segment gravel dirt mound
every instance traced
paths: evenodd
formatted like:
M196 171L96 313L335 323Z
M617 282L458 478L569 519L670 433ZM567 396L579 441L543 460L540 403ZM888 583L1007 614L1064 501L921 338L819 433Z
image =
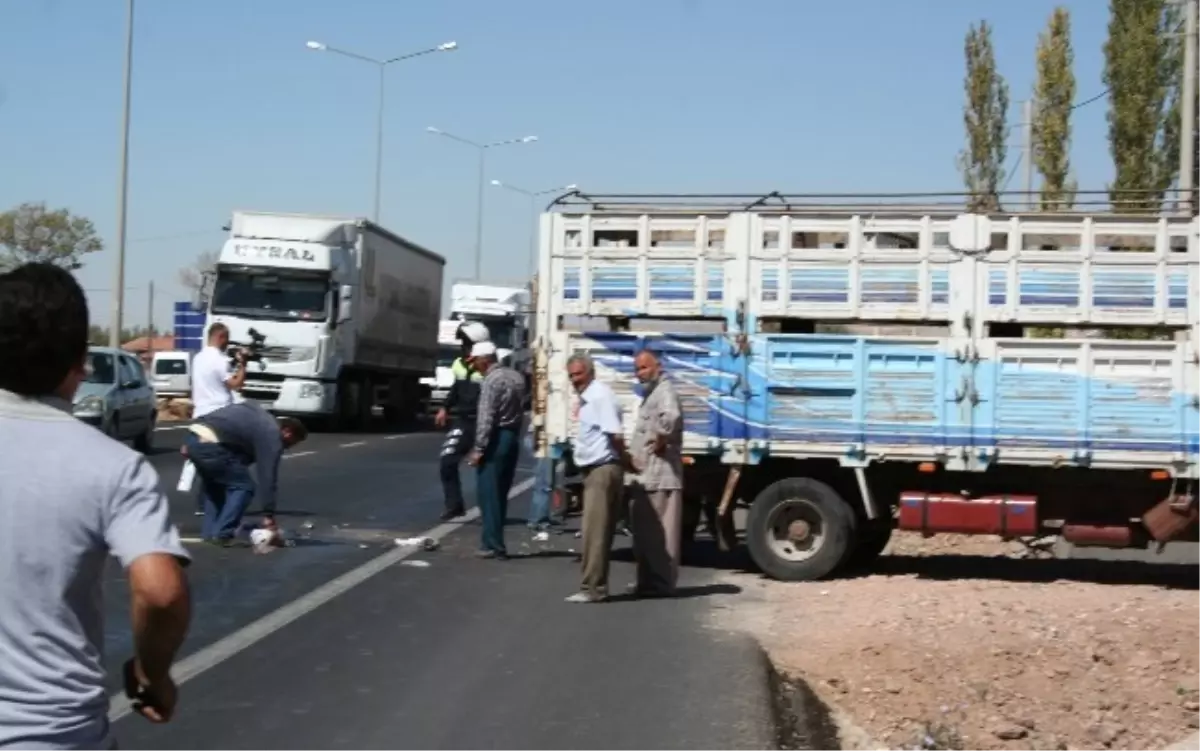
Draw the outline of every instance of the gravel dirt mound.
M1070 748L1163 748L1192 733L1197 726L1199 615L1197 568L1086 561L1028 560L1026 547L989 538L946 536L927 538L898 532L873 574L851 579L791 584L771 581L754 574L726 574L744 591L734 606L714 612L721 627L745 630L759 638L779 672L803 680L826 704L848 714L878 745L893 748L1065 749ZM872 745L842 737L843 748Z

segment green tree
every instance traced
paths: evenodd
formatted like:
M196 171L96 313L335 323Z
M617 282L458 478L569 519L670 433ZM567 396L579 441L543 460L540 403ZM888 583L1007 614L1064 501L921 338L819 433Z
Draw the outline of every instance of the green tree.
M91 220L73 215L66 209L48 210L44 203L26 203L0 214L0 269L10 268L30 262L48 262L70 270L78 270L82 265L82 256L103 249Z
M1070 16L1067 8L1059 7L1054 10L1045 31L1039 36L1036 61L1037 73L1034 94L1034 115L1032 127L1034 164L1042 177L1040 204L1042 210L1049 211L1069 208L1073 205L1077 187L1070 175L1071 114L1076 94L1076 84L1073 69L1073 52L1070 40Z
M1109 189L1112 205L1127 211L1157 212L1161 208L1165 192L1170 188L1178 173L1182 55L1179 6L1169 0L1110 0L1110 20L1107 40L1104 46L1105 62L1102 78L1109 89L1108 121L1110 150L1115 165L1115 178Z
M972 25L967 34L964 47L966 60L964 122L966 133L966 147L959 155L958 161L970 199L968 205L969 210L984 212L1000 210L1000 190L1005 174L1004 163L1007 151L1005 143L1007 115L1009 100L1008 86L997 69L992 41L991 26L984 20L977 27Z
M218 258L218 253L211 251L203 251L191 265L180 269L178 279L181 286L190 291L193 303L204 304L211 293L211 289L215 276Z

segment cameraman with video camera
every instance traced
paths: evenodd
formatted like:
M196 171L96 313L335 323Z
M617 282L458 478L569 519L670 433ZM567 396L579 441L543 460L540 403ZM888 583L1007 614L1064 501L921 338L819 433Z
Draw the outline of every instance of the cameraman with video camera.
M194 420L198 420L219 409L235 402L235 392L240 391L244 385L246 373L246 352L241 349L236 350L232 364L227 353L230 337L228 327L221 323L214 323L209 327L206 347L194 357L192 364L192 388L191 395ZM204 515L204 494L198 492L196 515Z

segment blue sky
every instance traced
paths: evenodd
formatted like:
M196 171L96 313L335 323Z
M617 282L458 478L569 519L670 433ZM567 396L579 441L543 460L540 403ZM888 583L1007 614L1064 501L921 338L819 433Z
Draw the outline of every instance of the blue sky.
M372 202L376 78L368 65L304 48L309 39L383 58L456 40L459 50L404 62L388 69L382 224L446 256L450 279L471 276L477 169L472 150L424 132L429 124L482 141L537 134L538 143L494 150L488 176L535 190L573 183L596 192L837 192L961 190L954 159L962 144L962 44L969 23L985 17L995 25L998 62L1016 101L1033 85L1036 36L1057 3L1072 9L1079 99L1099 93L1108 4L1100 0L839 0L607 0L601 3L526 0L138 0L130 167L127 325L145 323L147 282L158 286L157 322L163 323L181 293L176 274L202 251L218 249L232 209L369 214ZM0 0L0 208L37 200L89 216L111 248L115 226L125 1L121 0ZM525 198L488 187L484 274L509 279L525 264L530 219ZM1102 101L1076 112L1073 157L1081 188L1102 188L1111 174ZM93 302L93 318L108 323L113 256L107 251L89 256L80 276Z

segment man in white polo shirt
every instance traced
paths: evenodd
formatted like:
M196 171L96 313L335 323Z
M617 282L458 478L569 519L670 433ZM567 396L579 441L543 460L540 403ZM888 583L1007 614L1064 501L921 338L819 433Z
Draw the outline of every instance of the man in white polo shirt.
M624 468L631 463L625 443L619 404L612 388L596 379L594 363L588 355L578 352L567 360L568 378L579 395L578 432L573 448L574 460L583 475L582 576L580 591L568 597L567 602L584 603L602 602L607 598L610 554L617 521L621 515L624 487Z
M224 324L217 322L209 327L206 347L194 357L192 367L192 390L191 397L193 410L192 417L197 420L235 401L234 393L243 387L246 374L244 352L238 351L236 368L231 368L226 350L229 343L229 330ZM202 488L196 495L196 516L204 515L204 494Z

